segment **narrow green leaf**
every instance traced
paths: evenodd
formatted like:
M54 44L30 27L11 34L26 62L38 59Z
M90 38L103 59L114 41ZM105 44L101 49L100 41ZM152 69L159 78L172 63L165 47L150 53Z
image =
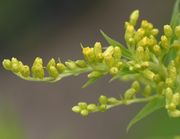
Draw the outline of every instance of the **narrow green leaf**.
M143 107L137 115L132 119L127 128L127 130L128 132L130 128L138 122L144 118L149 115L153 112L163 107L164 105L164 99L162 98L157 98L151 101Z
M130 59L132 57L131 54L127 48L125 48L122 44L111 38L101 30L100 31L101 33L108 43L113 46L119 46L122 50L122 55L127 58Z
M171 19L170 24L174 30L175 26L178 26L176 25L180 24L180 0L176 0L175 4L174 5L173 11Z
M100 77L96 78L92 78L87 81L82 87L83 88L85 88L97 81Z
M171 60L175 59L177 51L176 52L175 48L171 47L168 52L164 57L163 59L163 63L166 65L168 65Z

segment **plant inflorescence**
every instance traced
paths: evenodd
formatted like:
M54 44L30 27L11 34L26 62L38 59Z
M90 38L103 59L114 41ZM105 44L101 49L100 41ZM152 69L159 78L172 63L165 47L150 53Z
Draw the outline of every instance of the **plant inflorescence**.
M6 59L2 62L5 69L12 72L21 78L26 80L33 81L54 82L58 81L67 76L76 76L82 73L87 73L88 80L83 87L90 85L103 76L110 74L112 77L111 81L114 80L129 80L133 81L129 89L125 91L121 98L109 97L102 95L99 98L97 104L88 104L85 102L80 102L72 108L72 111L79 113L83 116L86 116L90 113L99 112L103 112L116 106L142 102L148 102L145 106L130 124L129 127L145 116L156 110L165 107L170 117L180 117L180 33L179 16L175 15L177 14L175 5L174 13L170 24L164 25L163 30L163 34L159 36L159 29L155 28L152 23L146 20L141 21L140 27L137 27L137 23L139 16L139 11L135 10L130 16L129 20L125 24L125 33L124 37L126 42L126 48L120 43L112 39L102 31L101 32L104 37L109 43L109 47L103 47L100 42L96 42L93 47L85 47L81 44L82 50L82 54L84 55L84 59L73 61L74 60L69 60L63 63L60 59L56 60L52 58L45 67L43 61L40 57L36 58L32 66L25 65L16 58Z

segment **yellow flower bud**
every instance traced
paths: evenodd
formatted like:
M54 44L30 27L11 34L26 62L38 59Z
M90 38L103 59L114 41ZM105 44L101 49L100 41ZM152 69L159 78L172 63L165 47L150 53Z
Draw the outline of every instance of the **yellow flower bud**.
M172 100L173 95L173 91L169 86L167 89L166 87L165 93L166 99L166 103L169 104Z
M127 100L132 99L135 95L136 94L136 90L133 88L128 89L125 93L124 96L124 98Z
M48 62L47 67L47 69L50 69L51 66L56 66L56 63L54 58L50 58L52 59Z
M37 58L35 59L33 65L37 64L41 64L42 66L43 62L42 58L38 57L35 57Z
M136 31L138 32L135 32L135 34L134 38L136 42L138 42L144 37L145 33L144 29L140 28Z
M175 33L178 39L180 38L180 25L178 25L177 27L176 25L175 32Z
M39 63L34 64L36 63L34 63L32 67L32 76L36 78L40 78L40 79L44 78L44 70L43 66Z
M109 97L111 98L108 98L108 103L114 105L112 104L117 104L119 102L116 98L112 97Z
M24 65L21 70L21 75L25 77L29 77L30 75L30 70L29 66L25 65Z
M151 34L156 37L158 35L159 31L159 30L155 28L151 30Z
M87 110L91 112L95 112L97 110L97 106L94 104L90 104L87 106Z
M66 68L64 64L59 62L60 63L57 63L56 67L59 73L62 73L65 69Z
M86 115L87 117L89 113L88 110L85 109L81 111L80 114L85 117Z
M109 99L105 96L101 95L99 98L99 103L102 104L107 104L108 100Z
M160 55L161 54L161 50L160 46L156 44L156 45L153 46L153 51L156 53L154 54Z
M144 89L143 95L146 97L150 96L152 93L152 87L150 85L146 85Z
M174 111L169 111L169 114L170 116L175 118L180 117L180 111L178 110L172 110Z
M99 107L99 111L104 112L107 110L107 105L105 104L101 104Z
M72 106L72 111L76 113L80 113L81 112L81 108L78 106L74 106L73 108Z
M130 24L133 24L131 25L135 26L139 17L139 10L135 10L135 12L134 10L130 16L130 22L129 20Z
M148 79L152 81L152 79L153 81L155 76L154 72L153 72L150 70L147 69L143 71L143 75Z
M87 103L85 102L79 102L78 105L81 109L82 110L83 109L87 109Z
M50 66L48 72L51 77L57 78L59 74L59 73L56 67L54 66Z
M10 60L8 59L4 59L2 63L3 67L7 70L11 70L12 66L12 64Z
M168 48L168 42L169 44L168 39L164 34L162 37L161 35L161 46L164 48Z
M119 71L117 67L112 67L110 70L110 74L114 75L118 73L118 71Z
M132 88L133 88L137 91L135 92L139 91L140 85L138 81L134 81L132 84Z
M75 63L78 67L83 68L87 66L85 61L83 60L76 60Z
M71 70L73 70L77 68L77 67L74 61L68 61L66 62L65 63L66 67L70 69Z
M116 46L115 48L114 46L114 50L113 57L118 60L121 58L122 53L120 47Z
M96 42L94 46L94 50L93 48L95 56L98 57L96 56L100 53L102 53L102 47L100 42Z
M172 36L173 32L173 31L170 25L164 25L164 33L168 38Z
M173 102L176 106L180 104L180 95L177 91L177 93L173 94L172 100L172 104Z

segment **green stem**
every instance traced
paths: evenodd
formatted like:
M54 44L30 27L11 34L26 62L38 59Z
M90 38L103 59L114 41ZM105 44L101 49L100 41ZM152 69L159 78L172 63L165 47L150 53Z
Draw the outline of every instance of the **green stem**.
M152 96L145 98L137 98L130 100L121 100L117 103L113 105L109 105L108 104L107 109L110 109L117 106L124 105L128 105L132 104L137 103L147 102L157 98L161 98L163 96L155 95L153 96Z

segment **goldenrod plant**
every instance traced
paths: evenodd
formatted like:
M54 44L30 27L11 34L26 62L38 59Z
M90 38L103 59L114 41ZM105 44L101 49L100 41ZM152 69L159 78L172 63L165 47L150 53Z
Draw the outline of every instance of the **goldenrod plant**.
M83 87L86 87L102 77L109 74L112 76L110 81L117 80L127 80L132 81L132 85L130 87L122 96L118 98L101 95L98 100L98 104L93 104L84 102L80 102L72 108L73 112L81 114L83 116L87 116L91 113L98 112L103 112L114 107L122 105L129 105L135 103L140 103L145 102L147 103L129 124L128 129L134 124L146 116L158 109L166 109L170 117L176 118L180 118L180 17L179 19L180 11L180 0L177 0L174 7L171 22L163 26L163 32L160 36L159 30L151 23L147 20L142 20L140 25L138 28L137 25L139 14L139 10L133 11L129 18L129 20L125 22L125 32L124 37L126 44L124 45L112 39L101 30L101 33L110 45L108 46L102 46L101 42L96 42L93 47L85 46L81 44L82 52L84 59L76 60L70 60L63 62L59 59L56 60L53 58L45 65L42 58L39 57L35 58L34 62L31 67L22 63L21 61L16 58L8 59L4 59L2 63L4 68L9 71L10 71L22 79L30 81L51 82L56 82L65 77L79 75L83 73L87 73L88 80Z

